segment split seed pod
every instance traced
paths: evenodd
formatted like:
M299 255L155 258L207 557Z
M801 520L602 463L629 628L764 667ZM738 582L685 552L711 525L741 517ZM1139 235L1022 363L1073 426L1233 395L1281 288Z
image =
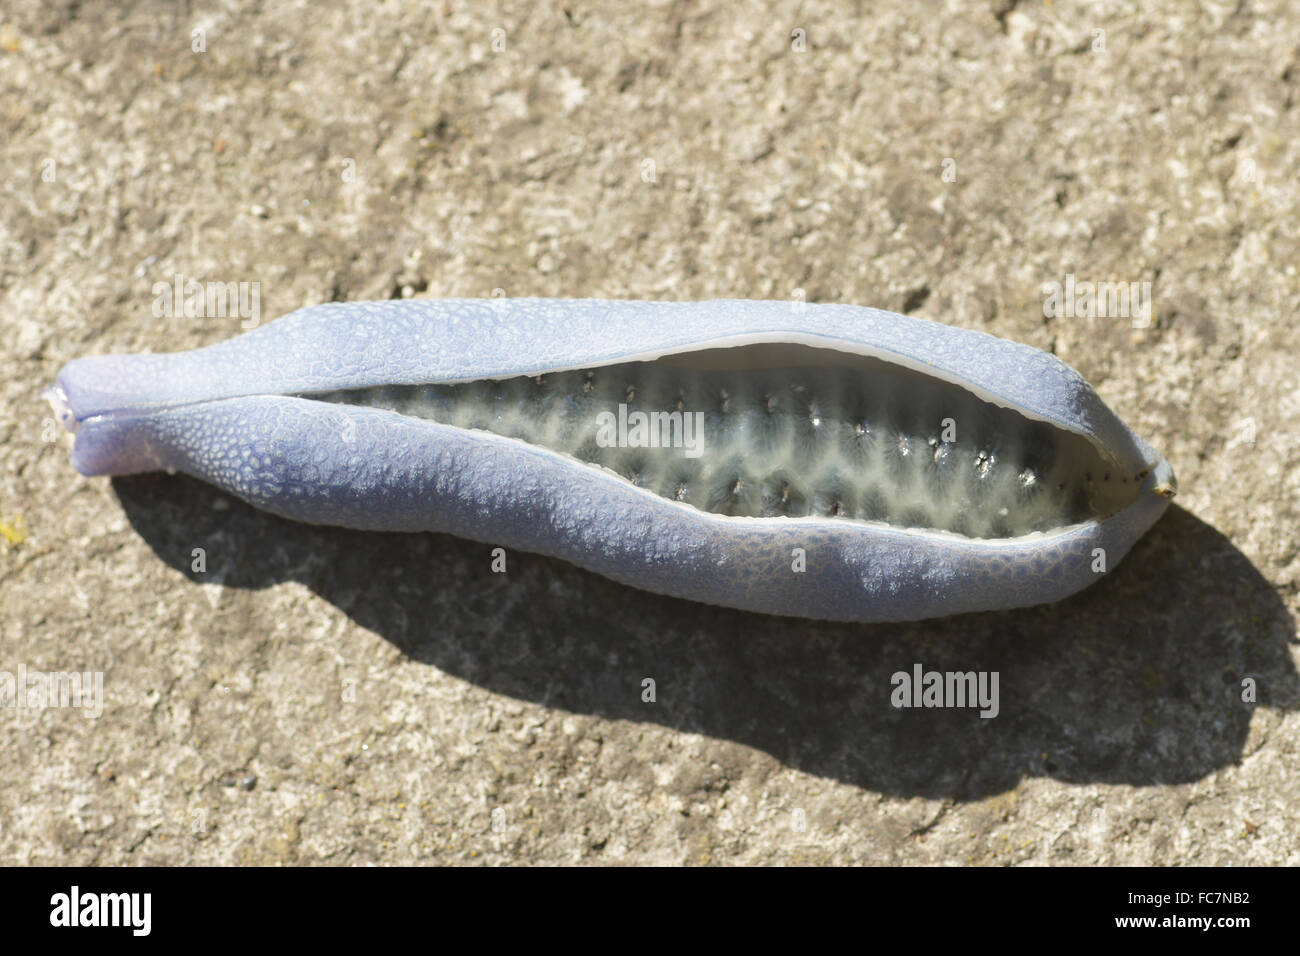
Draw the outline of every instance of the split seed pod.
M47 395L74 438L72 463L84 475L117 475L171 469L198 477L266 510L301 521L383 531L434 531L558 557L648 591L761 612L854 621L905 620L1049 602L1077 592L1114 567L1164 510L1177 487L1169 464L1120 420L1077 373L1046 352L988 335L862 307L734 300L694 303L529 299L491 299L331 304L306 308L235 339L182 354L89 357L67 363Z

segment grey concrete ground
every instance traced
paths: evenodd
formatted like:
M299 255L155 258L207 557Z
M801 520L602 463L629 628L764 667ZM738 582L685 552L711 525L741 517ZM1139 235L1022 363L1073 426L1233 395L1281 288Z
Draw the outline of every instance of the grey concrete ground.
M1296 341L1300 20L1286 0L1240 3L782 3L301 3L0 1L0 441L0 671L103 671L103 714L67 709L0 710L0 861L104 863L1300 863L1300 686L1295 626L1300 578L1300 395ZM653 597L542 557L511 553L507 575L490 574L488 547L440 535L384 536L302 526L263 515L193 480L159 475L112 481L77 477L37 395L65 360L91 353L195 348L239 334L239 318L155 317L153 284L176 276L259 284L264 319L322 300L491 295L697 299L732 296L873 304L1013 338L1056 352L1176 465L1178 503L1117 571L1060 605L902 626L845 626L765 617ZM1001 673L1001 715L891 709L890 674L914 665ZM1044 315L1044 285L1065 279L1151 283L1152 321ZM656 702L641 701L642 678L657 681Z

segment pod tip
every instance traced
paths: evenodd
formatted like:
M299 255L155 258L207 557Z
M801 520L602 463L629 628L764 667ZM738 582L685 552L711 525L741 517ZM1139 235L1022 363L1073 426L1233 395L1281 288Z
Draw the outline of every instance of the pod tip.
M57 383L42 390L39 396L50 404L57 419L69 433L75 433L77 425L76 419L65 392Z

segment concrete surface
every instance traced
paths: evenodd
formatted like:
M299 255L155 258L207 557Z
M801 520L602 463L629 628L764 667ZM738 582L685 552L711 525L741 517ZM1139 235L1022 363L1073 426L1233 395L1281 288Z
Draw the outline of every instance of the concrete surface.
M8 0L0 6L0 441L0 671L102 671L103 714L68 708L0 709L0 863L169 863L1300 863L1296 618L1300 577L1300 402L1295 324L1300 198L1300 23L1287 3L880 3L855 13L841 3L291 3L93 4ZM507 575L492 575L488 547L443 536L384 536L291 525L183 478L80 479L37 394L66 360L89 353L193 348L239 334L239 318L154 316L152 284L175 277L259 284L263 321L313 302L395 296L792 297L883 306L1025 341L1061 355L1175 464L1182 490L1176 506L1117 571L1086 593L1056 606L902 626L846 626L768 618L652 597L542 557L510 553ZM890 675L914 665L1001 673L1001 714L892 709ZM1043 315L1044 286L1065 279L1151 283L1152 321Z

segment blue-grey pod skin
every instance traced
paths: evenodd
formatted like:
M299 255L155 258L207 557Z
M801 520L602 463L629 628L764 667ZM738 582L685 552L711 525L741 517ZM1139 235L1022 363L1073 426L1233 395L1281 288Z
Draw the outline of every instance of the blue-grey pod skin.
M86 476L173 469L198 477L268 511L306 522L385 531L434 531L559 557L644 590L765 613L850 621L899 621L1051 602L1075 593L1110 571L1166 509L1175 487L1170 465L1122 423L1078 374L1048 353L987 335L862 307L737 300L694 303L533 299L492 299L331 304L306 308L230 341L181 354L90 357L68 363L59 374L53 399L75 436L72 464ZM618 475L518 440L365 407L313 401L296 394L390 385L465 382L652 359L662 355L757 342L789 342L874 356L962 385L980 397L1088 438L1141 482L1133 502L1114 515L1043 533L991 540L840 518L745 518L710 513L637 487ZM802 549L804 571L793 571L795 549Z

